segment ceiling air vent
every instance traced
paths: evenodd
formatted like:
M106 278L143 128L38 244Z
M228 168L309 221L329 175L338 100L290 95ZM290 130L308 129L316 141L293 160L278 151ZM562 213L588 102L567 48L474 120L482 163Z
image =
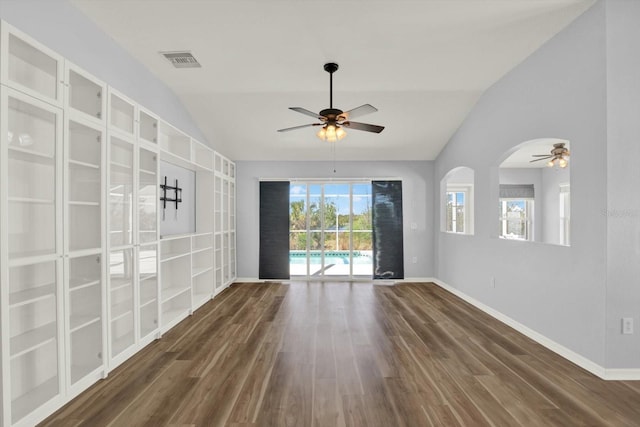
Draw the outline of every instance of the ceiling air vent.
M198 68L202 66L189 51L181 51L179 52L159 52L172 63L175 68Z

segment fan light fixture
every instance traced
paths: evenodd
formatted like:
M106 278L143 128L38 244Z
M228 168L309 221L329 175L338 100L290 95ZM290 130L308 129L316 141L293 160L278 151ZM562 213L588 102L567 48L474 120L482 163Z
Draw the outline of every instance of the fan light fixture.
M555 157L547 162L547 167L552 167L556 165L560 167L561 168L566 168L568 164L568 160L561 155Z
M326 124L318 131L317 136L322 140L330 142L335 142L342 139L346 136L346 131L341 127L336 124Z
M348 111L344 111L333 107L333 75L339 68L337 63L325 63L324 70L330 74L329 95L329 108L323 109L318 114L311 111L300 107L288 107L294 111L318 119L321 123L314 123L287 128L278 130L278 132L286 132L303 128L315 126L322 126L317 133L318 138L324 141L335 142L344 138L347 134L344 128L375 133L380 133L384 128L384 126L375 125L351 121L353 118L377 111L377 109L368 103Z
M531 163L535 162L548 160L546 164L548 167L553 167L557 165L560 168L566 168L568 165L568 159L570 155L569 150L565 147L565 143L555 143L549 154L535 154L532 156L536 159L530 161Z

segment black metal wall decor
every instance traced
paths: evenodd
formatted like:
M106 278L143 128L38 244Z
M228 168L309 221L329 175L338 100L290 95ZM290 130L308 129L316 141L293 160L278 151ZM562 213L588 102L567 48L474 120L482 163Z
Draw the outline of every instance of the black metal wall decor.
M162 190L162 195L159 200L163 202L163 220L165 219L165 215L166 205L167 202L171 202L175 203L176 213L178 209L178 204L182 202L181 195L182 197L182 188L178 186L178 181L179 180L175 179L175 186L169 186L167 183L167 175L164 178L164 184L161 184L160 187ZM167 197L167 191L174 191L174 197L172 198Z

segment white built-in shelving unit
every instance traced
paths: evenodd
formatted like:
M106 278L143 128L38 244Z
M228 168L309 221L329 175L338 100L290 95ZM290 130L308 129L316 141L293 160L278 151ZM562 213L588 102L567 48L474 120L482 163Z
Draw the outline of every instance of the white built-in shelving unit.
M235 279L235 164L169 124L124 95L3 21L0 25L0 133L3 137L0 147L0 326L2 330L0 360L1 408L0 427L35 425L88 387L215 296ZM178 236L161 235L159 209L160 160L193 170L196 177L196 232Z
M106 345L106 329L104 303L106 294L104 254L106 229L105 216L106 195L104 190L106 183L106 123L105 119L106 103L105 94L107 85L69 62L65 62L64 137L64 165L63 169L64 185L63 237L64 245L64 287L65 337L66 385L67 395L72 396L82 391L91 384L106 375L106 366L103 349Z
M236 279L236 232L235 228L236 220L235 211L236 207L235 194L235 164L231 161L218 153L215 153L214 163L215 175L213 188L215 201L214 208L215 250L215 278L216 286L225 287Z

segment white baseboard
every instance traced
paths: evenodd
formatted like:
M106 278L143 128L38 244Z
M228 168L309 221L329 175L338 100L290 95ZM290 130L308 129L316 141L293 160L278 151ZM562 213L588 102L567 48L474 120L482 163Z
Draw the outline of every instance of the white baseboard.
M605 369L605 379L610 380L633 381L640 380L640 369Z
M428 282L432 282L436 279L429 277L408 277L403 279L395 280L395 283L419 283Z
M498 320L514 329L573 363L604 380L640 380L640 369L607 369L537 332L498 311L471 297L459 290L435 278L431 278L429 281L448 291Z
M260 283L266 281L264 280L253 277L237 277L234 281L234 283Z

